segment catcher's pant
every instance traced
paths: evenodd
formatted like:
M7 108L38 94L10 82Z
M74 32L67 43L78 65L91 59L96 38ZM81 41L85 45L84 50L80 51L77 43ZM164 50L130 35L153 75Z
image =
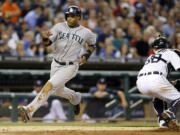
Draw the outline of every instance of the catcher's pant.
M136 84L137 84L137 87L141 93L150 96L155 97L167 102L168 103L179 98L180 98L180 92L178 92L176 88L162 75L156 74L150 74L152 75L147 75L138 77Z
M158 98L154 98L153 101L153 107L158 117L160 117L163 111L168 109L168 104L164 101Z
M63 97L67 99L74 105L76 105L80 103L81 98L81 94L70 89L66 87L65 88L65 83L69 81L71 79L77 74L79 66L78 63L74 63L73 65L66 65L64 66L60 65L53 60L53 61L51 65L50 79L47 81L52 83L52 88L51 90L43 91L41 90L34 100L27 106L28 110L29 110L30 116L31 117L38 108L45 103L49 96L54 93L59 96Z
M56 122L57 119L57 122L65 122L63 121L67 119L67 118L64 111L63 107L61 103L58 99L56 99L52 100L52 101L50 109L50 112L46 115L43 117L43 122L49 123L53 123Z

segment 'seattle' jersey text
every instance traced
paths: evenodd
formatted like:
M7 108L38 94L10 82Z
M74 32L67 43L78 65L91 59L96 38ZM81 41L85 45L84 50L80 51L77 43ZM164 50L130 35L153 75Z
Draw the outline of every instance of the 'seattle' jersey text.
M54 55L53 55L55 59L61 62L62 61L78 61L78 57L82 48L84 47L86 43L89 45L95 45L96 41L96 35L88 29L80 25L79 26L74 28L70 28L67 24L67 22L61 22L63 23L59 23L53 26L50 31L50 32L54 35L50 36L50 40L53 42L54 50Z

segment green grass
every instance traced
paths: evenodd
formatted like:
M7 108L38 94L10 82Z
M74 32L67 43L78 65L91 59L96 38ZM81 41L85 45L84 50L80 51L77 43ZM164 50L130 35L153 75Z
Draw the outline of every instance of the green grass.
M154 123L95 123L91 124L85 123L62 123L54 124L38 123L26 123L28 124L20 123L0 123L0 126L80 126L95 127L157 127L158 125Z

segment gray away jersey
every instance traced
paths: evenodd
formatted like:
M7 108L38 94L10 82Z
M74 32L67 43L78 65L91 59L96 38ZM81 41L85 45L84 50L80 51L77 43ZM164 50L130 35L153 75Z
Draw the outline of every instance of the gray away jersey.
M68 61L78 61L78 59L81 49L84 48L86 43L89 45L95 45L96 41L96 35L88 29L80 25L79 26L74 28L70 28L67 23L68 22L61 22L63 23L59 23L53 26L50 31L50 32L54 35L50 36L50 39L53 43L54 50L54 54L53 57L57 60L61 62Z
M140 70L139 74L141 73L145 73L154 71L158 71L162 72L164 76L167 76L170 71L170 68L174 68L172 69L177 70L179 67L180 69L180 56L178 56L178 54L177 50L169 49L162 49L155 52L155 53L149 56L145 63L144 67Z

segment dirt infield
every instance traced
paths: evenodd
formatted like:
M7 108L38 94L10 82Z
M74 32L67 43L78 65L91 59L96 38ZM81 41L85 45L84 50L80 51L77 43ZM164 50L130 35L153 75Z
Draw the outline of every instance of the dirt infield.
M170 131L164 129L160 129L156 127L90 127L72 126L6 126L8 127L3 126L5 127L0 127L0 135L180 135L180 132Z

